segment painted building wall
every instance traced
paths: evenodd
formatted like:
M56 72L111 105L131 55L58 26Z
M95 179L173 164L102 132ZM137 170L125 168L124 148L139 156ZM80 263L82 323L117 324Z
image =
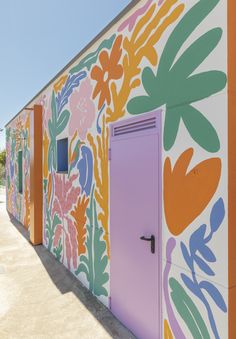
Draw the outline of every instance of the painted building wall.
M163 338L191 338L228 338L228 274L227 169L227 2L222 0L175 0L157 1L142 1L134 8L37 98L34 103L43 105L43 240L45 247L89 288L104 304L109 305L109 268L110 262L109 225L109 163L108 156L110 123L160 108L162 109L163 131L163 194L162 247L163 285ZM68 136L69 146L69 174L56 173L56 141ZM13 156L7 159L9 167Z
M6 127L6 149L7 153L6 162L6 174L7 196L7 210L28 229L30 222L30 112L23 112ZM22 151L22 160L23 178L22 193L19 193L19 174L18 157L19 151Z

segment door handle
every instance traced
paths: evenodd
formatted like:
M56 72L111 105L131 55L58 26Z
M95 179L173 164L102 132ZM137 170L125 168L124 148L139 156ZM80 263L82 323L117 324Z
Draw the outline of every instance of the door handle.
M154 255L155 251L155 236L153 235L152 234L150 238L148 238L144 236L140 237L140 240L148 241L151 242L151 253L153 253Z

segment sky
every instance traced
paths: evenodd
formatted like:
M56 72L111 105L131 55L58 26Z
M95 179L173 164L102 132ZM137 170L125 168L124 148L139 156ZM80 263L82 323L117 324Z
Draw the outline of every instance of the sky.
M131 2L127 0L0 0L0 113L0 128L3 128L7 122L23 108L25 104L31 100L82 48L94 38L97 34ZM0 133L0 150L5 147L5 131Z

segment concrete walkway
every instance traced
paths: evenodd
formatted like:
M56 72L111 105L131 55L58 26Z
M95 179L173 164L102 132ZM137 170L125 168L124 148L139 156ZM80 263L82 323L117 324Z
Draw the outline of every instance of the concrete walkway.
M28 235L24 228L16 222L11 220L5 209L5 192L0 189L0 335L0 339L11 338L51 338L89 338L93 339L100 338L134 338L130 332L120 324L105 307L94 298L88 290L84 288L74 276L60 264L54 258L43 246L32 247L28 241Z

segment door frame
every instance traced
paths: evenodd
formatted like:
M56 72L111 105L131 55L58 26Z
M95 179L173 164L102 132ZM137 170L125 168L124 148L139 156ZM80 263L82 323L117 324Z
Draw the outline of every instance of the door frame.
M163 256L162 251L162 245L163 235L162 228L163 224L162 219L163 211L162 213L163 199L162 180L163 176L162 159L163 148L162 143L162 119L163 109L157 109L150 112L140 114L134 117L129 117L115 122L110 124L109 129L109 198L109 211L111 211L110 207L111 205L111 163L110 161L112 156L110 152L111 152L112 139L114 138L113 132L115 127L119 126L123 126L129 123L133 123L147 119L155 117L156 119L156 125L155 129L145 130L137 133L138 135L156 134L159 146L160 152L158 156L158 168L159 172L158 177L158 197L162 197L158 201L158 207L159 209L157 230L158 238L156 242L156 250L159 250L158 255L159 260L157 260L158 268L158 275L157 279L159 284L158 288L159 298L160 302L158 306L159 310L159 323L160 327L158 335L162 338L163 330L162 297L162 274L163 276L162 260ZM109 308L111 311L111 300L112 296L110 289ZM116 136L116 140L124 139L124 135L120 136L122 137ZM109 213L109 224L111 230L111 213ZM110 258L110 267L112 264L112 255ZM134 131L133 136L138 136ZM110 275L110 282L112 278Z

